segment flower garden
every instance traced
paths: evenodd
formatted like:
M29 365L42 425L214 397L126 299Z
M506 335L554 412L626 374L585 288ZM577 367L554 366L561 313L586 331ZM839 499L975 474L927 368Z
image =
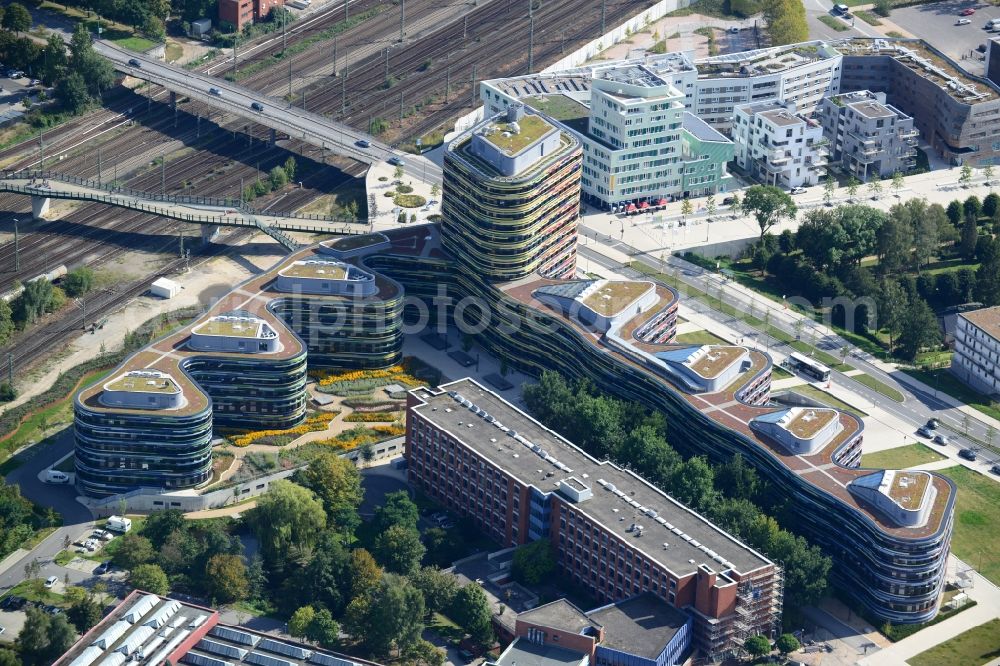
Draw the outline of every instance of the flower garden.
M226 437L231 445L238 447L245 447L255 443L282 446L299 436L306 433L325 430L338 412L323 412L310 415L303 423L298 426L288 429L263 430L230 434Z

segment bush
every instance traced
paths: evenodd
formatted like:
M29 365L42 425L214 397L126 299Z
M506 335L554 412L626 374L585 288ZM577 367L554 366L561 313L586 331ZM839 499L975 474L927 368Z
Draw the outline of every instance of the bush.
M396 187L396 191L400 194L409 194L413 192L413 189L410 185L401 184Z
M418 208L424 206L426 203L426 199L422 196L411 194L398 194L393 198L396 205L406 208Z
M892 7L891 0L876 0L873 7L874 13L882 17L889 17Z

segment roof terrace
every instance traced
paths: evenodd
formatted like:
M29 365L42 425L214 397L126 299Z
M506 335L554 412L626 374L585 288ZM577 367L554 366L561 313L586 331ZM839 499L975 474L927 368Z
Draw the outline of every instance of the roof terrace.
M200 335L253 338L262 337L264 322L260 319L255 317L224 315L219 315L211 318L204 323L193 328L191 333Z
M746 354L745 348L734 346L706 346L701 347L692 354L685 363L689 368L700 376L709 379L717 377Z
M335 261L316 259L307 259L295 262L280 271L279 274L286 277L340 280L346 279L348 273L347 268L343 263Z
M583 304L603 316L609 317L619 314L641 296L653 289L652 283L637 281L606 281L583 298Z
M837 419L837 413L831 409L810 409L793 410L788 421L783 427L797 437L804 439L811 439L827 425Z
M486 140L506 155L511 156L516 155L557 129L538 115L525 115L517 122L495 122L488 125L484 128L482 135Z
M162 394L180 393L180 387L170 375L159 371L151 370L136 370L128 372L104 384L105 391Z

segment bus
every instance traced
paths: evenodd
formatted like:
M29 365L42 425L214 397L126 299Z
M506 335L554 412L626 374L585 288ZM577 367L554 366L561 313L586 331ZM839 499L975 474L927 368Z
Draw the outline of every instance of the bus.
M787 358L786 365L792 369L814 378L819 381L829 381L831 370L826 366L804 355L797 352L792 352Z

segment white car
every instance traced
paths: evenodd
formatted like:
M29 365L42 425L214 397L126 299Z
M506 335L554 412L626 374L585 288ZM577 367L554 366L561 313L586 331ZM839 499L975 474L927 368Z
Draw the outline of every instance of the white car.
M46 580L44 584L45 588L53 588L58 579L55 575L49 576Z
M790 194L795 195L804 193L807 191L805 187L795 187L790 190Z
M965 18L961 18L956 21L955 25L958 26L967 25L971 24L971 19Z

